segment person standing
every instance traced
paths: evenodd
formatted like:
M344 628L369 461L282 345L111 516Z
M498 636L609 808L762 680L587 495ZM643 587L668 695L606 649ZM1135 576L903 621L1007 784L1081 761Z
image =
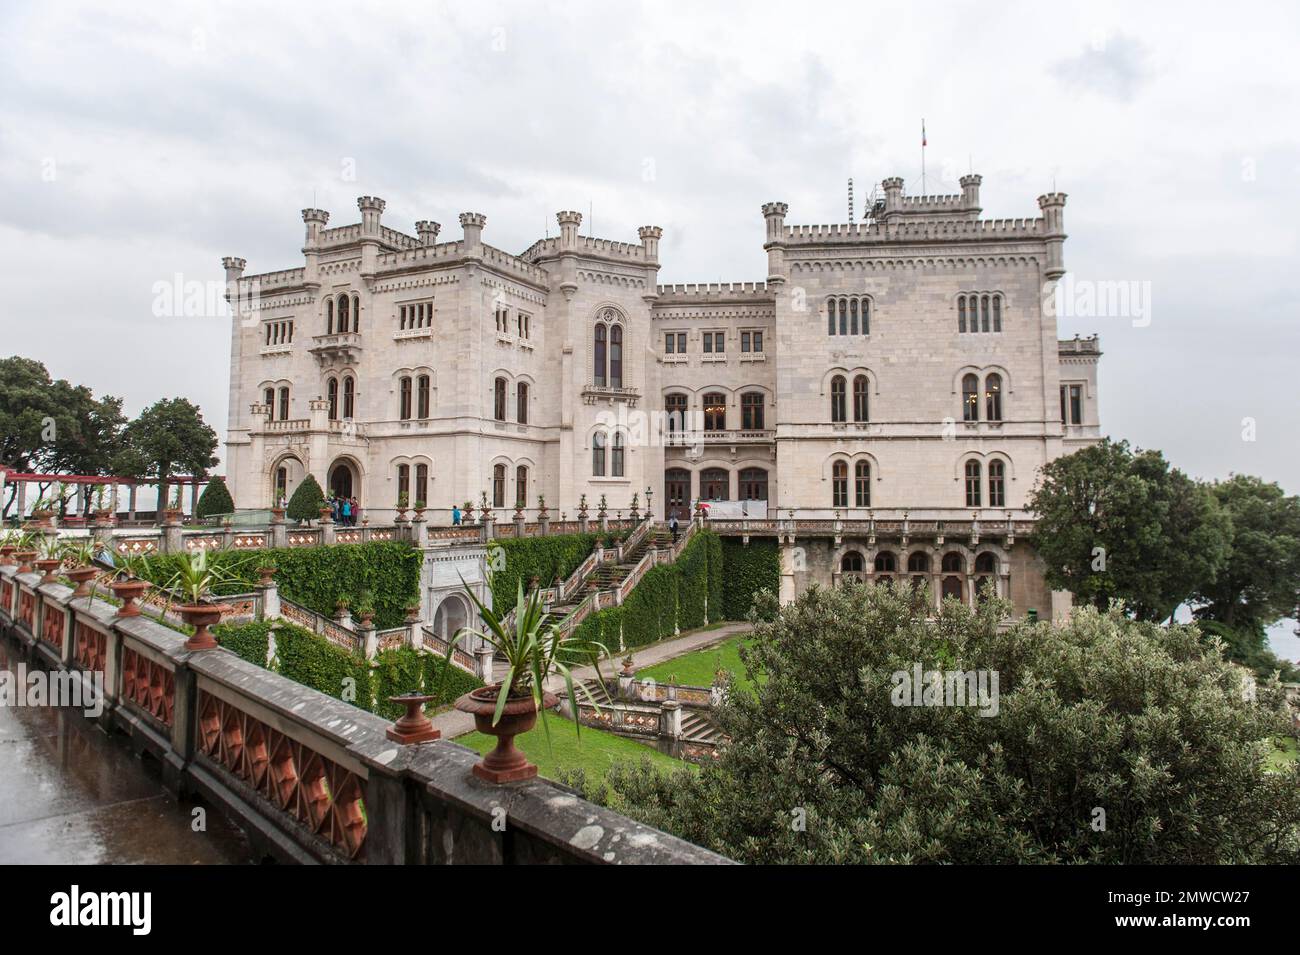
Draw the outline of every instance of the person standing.
M341 509L342 525L347 526L351 525L352 509L352 505L350 499L344 498L341 505Z
M669 525L674 545L678 539L678 521L675 511L669 521Z
M462 522L462 514L458 506L454 504L451 511L452 523L453 526L460 526Z

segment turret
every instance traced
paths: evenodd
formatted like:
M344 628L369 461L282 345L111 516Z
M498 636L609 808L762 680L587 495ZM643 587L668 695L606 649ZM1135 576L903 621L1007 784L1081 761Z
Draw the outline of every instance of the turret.
M766 223L766 234L764 249L768 251L769 261L767 282L771 285L780 285L784 283L784 222L789 206L783 202L768 202L761 207Z
M307 208L302 210L302 218L305 225L305 231L304 246L310 248L314 247L319 243L321 235L329 220L329 212L319 209Z
M369 237L379 237L381 229L381 217L386 205L384 199L368 196L363 196L357 198L357 204L362 216L362 235Z
M222 264L225 270L227 284L237 283L241 277L246 267L246 260L238 257L227 256L222 259Z
M1063 262L1063 244L1066 237L1063 224L1063 211L1066 201L1066 193L1052 192L1039 197L1038 202L1043 214L1044 237L1047 245L1047 260L1044 276L1050 280L1057 279L1066 272Z
M885 193L885 214L901 211L902 201L903 179L899 177L891 177L883 180L882 187Z
M642 226L638 230L647 261L657 262L659 241L663 233L662 227L654 226Z
M480 213L467 212L459 214L459 220L463 230L463 238L465 254L478 254L481 249L481 234L486 222L486 216Z
M582 219L582 213L575 211L561 211L555 215L560 226L561 247L571 249L577 247L578 232Z
M422 246L430 247L434 245L440 230L440 223L430 220L420 220L415 223L417 232Z
M959 181L962 191L962 205L968 209L980 210L980 186L983 178L978 174L969 174L961 177Z

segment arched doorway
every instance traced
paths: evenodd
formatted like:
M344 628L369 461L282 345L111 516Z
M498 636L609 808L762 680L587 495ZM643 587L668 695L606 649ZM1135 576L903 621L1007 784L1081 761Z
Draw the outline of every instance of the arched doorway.
M666 516L670 518L676 516L680 521L689 520L690 516L691 492L691 475L689 471L683 468L670 468L665 470L664 481L664 498L667 507Z
M433 619L433 630L436 635L445 641L449 641L459 631L468 625L468 609L464 599L457 595L453 594L443 599L438 606ZM476 649L463 641L460 645L462 649L469 651Z
M269 477L269 489L271 506L286 506L289 499L304 476L305 471L300 461L294 455L284 455L271 466Z
M336 464L331 468L329 476L329 490L337 497L350 498L354 496L353 470L345 463L341 462Z

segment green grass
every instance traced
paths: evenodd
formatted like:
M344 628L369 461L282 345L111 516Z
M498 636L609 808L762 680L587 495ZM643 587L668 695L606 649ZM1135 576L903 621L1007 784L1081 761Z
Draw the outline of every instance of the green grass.
M1285 771L1300 758L1300 753L1297 749L1297 740L1292 737L1280 737L1274 740L1266 760L1266 768L1270 771Z
M674 683L681 685L707 687L713 684L715 671L725 669L733 673L733 687L738 690L748 690L752 688L739 655L739 649L742 644L748 646L752 639L747 636L737 636L722 642L636 671L639 680L652 679L661 684Z
M684 768L691 768L692 764L672 758L647 745L604 731L584 726L579 737L574 723L555 714L547 716L551 745L548 751L546 735L540 721L533 730L516 738L516 744L539 769L540 775L554 779L561 770L583 769L591 781L601 780L613 763L627 761L637 762L648 757L654 766L665 773ZM496 738L472 731L454 741L484 754L496 746Z

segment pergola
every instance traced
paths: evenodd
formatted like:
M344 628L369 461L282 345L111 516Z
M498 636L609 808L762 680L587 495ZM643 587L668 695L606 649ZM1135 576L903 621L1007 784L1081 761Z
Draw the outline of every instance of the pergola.
M110 488L110 508L116 515L118 511L119 487L127 487L127 521L135 521L137 490L140 486L159 486L159 511L166 505L168 491L172 485L190 485L191 515L196 511L200 488L211 479L184 475L171 476L164 482L109 475L52 474L20 472L0 466L0 501L7 492L7 484L16 484L17 513L20 519L25 515L27 504L27 488L29 484L75 486L75 507L70 509L80 517L86 514L89 508L87 488L106 486Z

